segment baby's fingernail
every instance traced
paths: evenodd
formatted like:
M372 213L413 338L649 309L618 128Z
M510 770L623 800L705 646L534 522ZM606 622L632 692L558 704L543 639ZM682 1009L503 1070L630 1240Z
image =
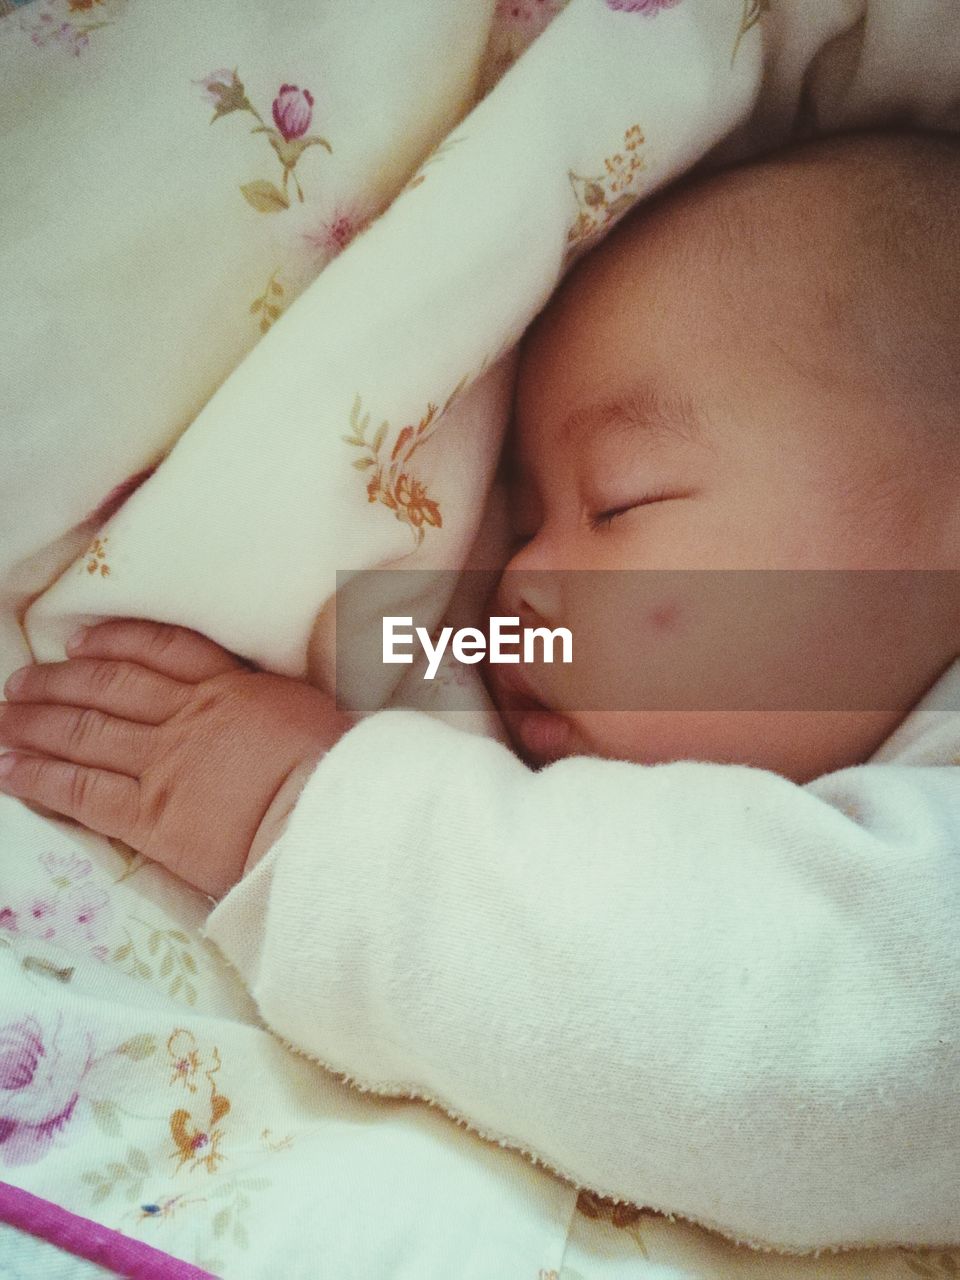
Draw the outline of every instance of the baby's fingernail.
M0 756L0 778L4 777L12 771L16 761L14 753L7 753Z
M25 682L26 676L26 669L22 668L14 672L7 680L4 687L4 691L7 696L16 695Z
M65 647L67 652L71 653L79 649L82 645L90 629L89 627L84 626L75 631L67 641Z

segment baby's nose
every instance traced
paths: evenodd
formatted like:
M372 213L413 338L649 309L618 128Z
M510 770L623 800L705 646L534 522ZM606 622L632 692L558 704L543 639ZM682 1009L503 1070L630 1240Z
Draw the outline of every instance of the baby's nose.
M528 554L529 545L511 559L503 573L496 593L497 607L502 616L518 616L525 625L532 620L558 622L562 606L561 571L550 567L547 558Z

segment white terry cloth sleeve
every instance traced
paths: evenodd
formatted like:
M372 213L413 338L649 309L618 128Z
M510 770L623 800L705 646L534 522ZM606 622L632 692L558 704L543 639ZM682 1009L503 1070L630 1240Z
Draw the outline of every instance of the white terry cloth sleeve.
M266 1023L281 1037L366 1089L427 1098L487 1136L535 1155L552 1168L597 1192L687 1217L749 1243L794 1250L886 1243L957 1243L960 1194L960 792L953 768L880 763L846 769L802 787L757 768L686 762L649 766L576 757L533 774L504 747L407 710L387 710L358 724L333 748L309 778L282 836L259 865L211 914L207 931L247 980Z

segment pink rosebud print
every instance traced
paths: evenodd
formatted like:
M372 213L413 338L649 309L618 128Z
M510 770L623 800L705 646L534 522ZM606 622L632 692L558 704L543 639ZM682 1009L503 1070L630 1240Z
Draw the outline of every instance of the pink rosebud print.
M201 87L205 96L215 108L211 123L232 112L250 110L250 105L246 97L244 87L235 70L221 68L194 82Z
M662 10L674 7L681 0L606 0L607 6L612 10L631 13L638 13L648 16L653 16Z
M91 1046L87 1035L78 1036L70 1051L60 1050L57 1033L46 1035L35 1017L26 1016L0 1027L0 1162L10 1166L36 1163L47 1153L55 1138L69 1124L79 1097L79 1086L91 1064Z
M199 84L210 101L214 106L218 105L225 92L229 91L232 87L235 73L229 69L224 68L215 71L195 83Z
M283 84L272 105L273 119L284 140L288 141L302 137L310 126L314 101L310 92L295 85Z

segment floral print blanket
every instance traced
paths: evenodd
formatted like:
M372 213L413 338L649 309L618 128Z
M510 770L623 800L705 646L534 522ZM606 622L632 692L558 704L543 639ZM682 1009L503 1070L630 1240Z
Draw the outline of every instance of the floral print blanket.
M733 160L802 134L883 122L892 108L929 128L957 128L960 16L951 0L928 0L909 14L894 0L476 0L256 4L175 0L0 0L0 309L0 680L31 657L56 660L77 624L112 615L150 617L194 627L266 668L319 681L330 679L335 572L394 564L427 570L462 566L478 529L507 414L513 345L566 269L639 200L705 159ZM439 1277L599 1280L603 1277L951 1277L960 1274L958 1255L893 1251L815 1258L763 1257L685 1224L595 1199L417 1102L363 1094L269 1035L233 972L200 933L210 903L123 848L0 796L0 1220L0 1269L4 1274ZM31 1204L63 1209L54 1264L49 1233L29 1234Z

